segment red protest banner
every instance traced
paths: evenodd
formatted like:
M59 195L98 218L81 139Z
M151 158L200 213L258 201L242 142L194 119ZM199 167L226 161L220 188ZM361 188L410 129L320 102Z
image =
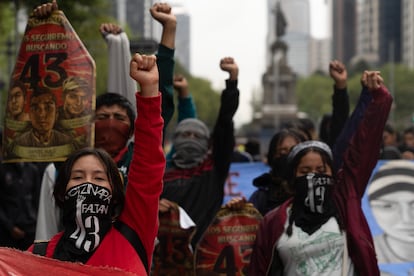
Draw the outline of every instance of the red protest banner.
M185 229L180 226L180 214L178 206L175 203L175 206L167 212L160 214L159 219L160 224L157 237L159 241L155 248L154 252L152 274L153 276L162 275L173 275L190 276L194 275L194 257L190 243L191 239L195 232L195 227L190 227Z
M246 203L242 209L238 210L231 210L223 206L211 224L206 231L199 243L196 250L195 257L196 275L225 275L230 276L243 275L247 275L247 271L254 242L256 238L256 233L262 218L261 214L250 203Z
M8 95L3 137L3 158L4 162L40 161L63 161L70 153L79 148L93 146L94 138L94 128L91 120L95 107L96 73L94 61L65 16L62 11L54 11L49 17L40 19L33 16L29 18L22 41L14 70L11 77L10 86Z
M97 267L86 265L79 263L65 262L32 254L32 253L20 251L15 249L7 248L0 248L0 275L19 275L34 276L53 275L80 276L89 275L112 276L133 276L134 274L117 268L103 267Z

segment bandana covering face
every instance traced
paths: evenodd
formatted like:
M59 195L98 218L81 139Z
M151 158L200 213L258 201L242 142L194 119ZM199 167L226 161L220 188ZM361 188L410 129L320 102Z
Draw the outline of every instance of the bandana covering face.
M332 200L333 178L327 175L311 173L295 179L295 190L296 192L292 208L292 214L296 225L309 234L311 234L315 231L331 217L336 213L336 210Z
M177 125L174 135L174 147L176 151L173 157L173 162L177 167L185 169L195 167L200 164L206 159L208 151L208 145L209 131L206 125L201 121L197 119L190 118L182 121ZM189 137L184 134L187 133L192 133L194 137Z
M207 139L187 138L176 138L175 144L175 148L176 152L173 156L173 161L176 166L180 168L192 168L200 164L207 157L208 147L208 143Z
M287 172L288 168L287 163L287 159L288 155L282 155L278 157L273 159L271 166L272 170L271 171L273 176L276 177L284 178L284 180L287 176Z
M66 261L79 261L85 263L95 250L111 227L112 223L110 208L111 197L112 197L110 190L104 187L96 185L92 183L83 183L68 190L65 195L63 211L63 222L65 230L63 235L55 248L54 258Z
M108 119L104 120L99 120L95 121L95 148L101 148L108 152L112 157L116 156L120 150L124 148L129 137L129 130L130 126L124 123L114 119Z

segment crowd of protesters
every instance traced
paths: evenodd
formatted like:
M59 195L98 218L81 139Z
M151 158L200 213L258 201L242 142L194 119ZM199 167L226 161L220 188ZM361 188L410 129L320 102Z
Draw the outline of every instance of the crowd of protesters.
M162 35L156 55L130 54L128 37L117 24L103 23L99 30L108 44L109 66L108 91L97 97L93 119L95 146L78 148L62 162L38 163L23 162L2 164L0 168L0 246L25 250L54 259L91 265L115 267L139 275L149 275L153 266L154 247L166 241L157 239L160 217L178 207L180 216L189 220L195 227L185 246L192 252L196 252L201 239L223 204L225 182L232 162L266 162L270 171L256 177L252 184L256 189L249 199L236 198L225 205L235 211L250 202L263 216L249 258L248 275L380 275L373 239L361 206L361 201L373 170L379 159L414 159L414 127L409 127L400 134L387 122L392 100L379 71L364 71L361 76L361 95L351 115L347 86L347 70L340 61L332 60L328 66L333 83L332 113L323 117L317 136L315 124L310 120L287 121L272 137L266 155L261 155L258 142L254 139L247 141L243 155L236 149L233 120L239 104L238 76L241 69L233 57L223 57L218 63L218 68L228 73L222 93L216 122L212 131L198 117L186 77L174 74L174 58L177 21L170 4L156 2L150 9L151 17L162 25ZM84 99L90 88L83 79L71 78L65 84L63 109L52 113L69 119L92 112ZM32 117L22 114L22 103L26 98L25 86L17 82L10 88L7 118L29 124ZM172 137L172 147L167 154L164 149L165 131L175 111L174 98L178 99L178 121ZM56 0L33 9L34 16L45 18L58 9Z

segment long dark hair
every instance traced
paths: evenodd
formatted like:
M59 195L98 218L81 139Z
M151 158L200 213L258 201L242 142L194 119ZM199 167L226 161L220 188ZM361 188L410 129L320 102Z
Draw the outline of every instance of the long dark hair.
M80 158L89 155L93 155L99 159L105 167L108 179L112 189L111 210L111 214L114 218L118 216L122 210L125 198L123 181L117 166L109 154L103 150L92 148L83 148L71 154L63 164L59 168L53 194L55 199L56 205L61 208L63 208L64 196L66 192L66 188L69 181L74 163Z
M309 139L299 130L294 128L285 128L280 130L280 131L273 135L269 144L267 155L266 154L267 159L267 163L270 167L271 166L276 153L277 147L283 142L286 137L293 137L297 142L298 143L305 141Z
M288 189L291 193L295 194L295 186L296 172L299 164L301 160L304 156L310 152L313 152L319 154L321 158L324 165L330 167L334 181L336 181L336 177L334 174L333 166L333 162L332 158L328 152L321 148L316 146L311 146L305 148L297 153L292 160L291 159L288 165L289 169L288 170ZM289 218L289 223L286 232L288 236L292 236L292 227L295 219L297 215L294 208L292 208ZM343 221L340 216L334 203L332 206L333 209L331 213L336 219L339 225L339 227L342 231L344 228Z
M287 176L289 184L289 188L294 190L294 184L296 172L298 166L303 156L305 156L307 153L312 152L318 153L321 157L323 164L331 168L332 172L334 172L333 167L333 161L327 152L317 147L311 147L304 149L297 154L291 162L289 162L288 167L288 174ZM335 175L332 175L333 178L335 178Z

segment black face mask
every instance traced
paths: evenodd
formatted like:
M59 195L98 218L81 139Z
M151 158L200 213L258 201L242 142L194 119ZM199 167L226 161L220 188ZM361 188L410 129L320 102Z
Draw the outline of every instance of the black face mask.
M309 212L314 213L318 213L322 214L326 212L329 206L330 205L326 205L331 201L333 184L334 183L333 178L327 175L321 174L315 174L311 173L304 176L295 179L295 188L296 192L295 199L295 203L302 204L304 208Z
M317 174L311 173L304 176L296 178L294 183L295 187L295 194L292 209L292 214L296 225L309 234L311 234L318 229L331 217L337 212L333 202L332 193L334 182L333 177L323 174Z
M106 233L110 230L112 223L110 204L112 196L110 190L104 187L96 185L92 183L83 183L68 190L65 195L63 210L63 217L64 233L55 249L54 258L67 261L79 261L85 263L96 249L104 237Z
M286 179L287 175L288 165L287 159L288 155L281 155L278 157L273 159L271 163L271 168L272 168L271 172L272 176L281 178Z

